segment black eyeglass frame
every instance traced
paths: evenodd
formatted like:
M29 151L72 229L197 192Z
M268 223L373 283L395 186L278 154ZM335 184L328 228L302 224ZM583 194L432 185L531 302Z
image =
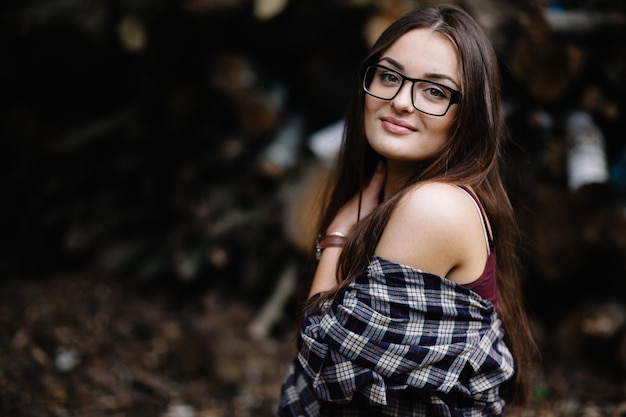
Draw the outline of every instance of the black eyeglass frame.
M402 89L406 81L411 82L411 92L412 106L421 113L437 117L441 117L445 116L452 105L460 103L460 101L462 94L461 92L450 87L430 80L414 78L409 77L402 73L396 70L380 64L372 64L366 66L363 72L363 82L362 87L365 93L371 96L382 100L389 101L394 99ZM424 81L433 84L446 90L451 93L450 100L446 109L442 114L435 114L426 112L416 107L414 103L414 96L413 92L415 83L420 81ZM365 76L370 68L381 68L399 75L402 80L402 82L394 95L390 98L382 98L371 93L366 86L367 78Z

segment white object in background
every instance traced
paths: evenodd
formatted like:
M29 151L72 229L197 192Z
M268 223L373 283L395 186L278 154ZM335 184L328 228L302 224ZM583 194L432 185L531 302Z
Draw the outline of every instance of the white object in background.
M327 166L331 165L335 160L339 152L343 138L344 126L344 120L340 120L316 132L311 135L308 141L308 145L312 152Z
M287 0L255 0L254 3L254 14L257 19L262 20L268 20L273 18L280 14L286 7L290 1Z
M591 117L588 113L580 111L574 111L568 117L566 123L567 137L568 141L567 162L568 186L573 191L587 184L598 183L604 183L609 179L609 175L603 134L600 130L594 123Z
M266 175L277 176L281 175L296 165L298 161L301 141L303 136L304 126L303 117L297 114L289 116L279 128L273 140L261 155L260 164L262 170Z

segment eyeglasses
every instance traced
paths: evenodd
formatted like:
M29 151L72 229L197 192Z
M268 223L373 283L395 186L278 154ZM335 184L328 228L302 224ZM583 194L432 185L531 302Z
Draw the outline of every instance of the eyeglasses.
M364 75L363 88L366 93L376 98L384 100L391 100L395 98L404 85L405 81L411 82L411 89L412 103L414 108L422 113L434 116L444 116L453 104L460 103L461 92L444 85L428 80L410 78L399 72L381 65L371 65L366 68Z

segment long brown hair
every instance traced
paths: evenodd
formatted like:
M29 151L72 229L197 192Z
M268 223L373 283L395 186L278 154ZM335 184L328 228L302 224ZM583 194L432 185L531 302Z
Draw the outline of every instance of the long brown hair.
M498 313L505 331L505 340L514 358L516 366L516 376L503 387L501 394L511 404L521 404L528 401L532 364L535 347L524 309L519 280L519 268L515 250L519 236L514 213L503 184L500 172L503 144L508 135L501 112L499 67L495 51L482 29L470 15L458 6L445 5L410 12L395 22L383 32L364 61L363 68L378 62L383 53L400 37L408 31L419 28L428 28L446 35L457 48L462 68L462 96L459 109L448 139L438 154L427 162L416 163L416 174L410 179L402 190L384 201L368 216L360 221L353 231L339 259L337 274L341 289L367 267L392 211L407 190L421 182L436 180L472 186L482 203L490 220L497 247L497 283L499 295ZM361 191L373 174L376 164L382 158L368 145L364 130L364 106L365 94L362 89L363 70L354 85L354 93L347 112L343 143L339 156L335 175L319 225L319 232L324 234L340 208L353 196ZM334 296L338 289L325 295L324 299Z

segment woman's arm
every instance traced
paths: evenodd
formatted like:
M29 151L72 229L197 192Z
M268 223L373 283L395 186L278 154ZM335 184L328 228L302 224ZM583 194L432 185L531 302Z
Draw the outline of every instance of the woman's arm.
M315 294L333 289L338 283L336 272L338 260L342 250L340 247L327 247L322 253L317 266L309 293L309 298ZM335 233L342 233L348 236L356 224L359 217L359 195L356 195L341 208L326 231L326 234ZM379 203L379 199L380 193L385 182L386 171L383 163L379 162L372 178L362 194L360 218L363 218L370 214Z

